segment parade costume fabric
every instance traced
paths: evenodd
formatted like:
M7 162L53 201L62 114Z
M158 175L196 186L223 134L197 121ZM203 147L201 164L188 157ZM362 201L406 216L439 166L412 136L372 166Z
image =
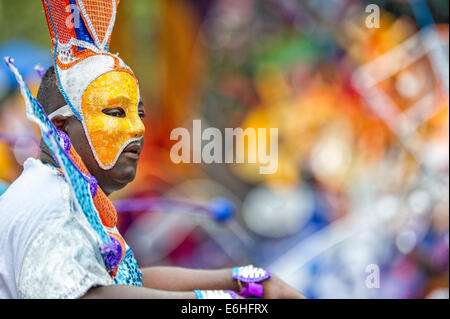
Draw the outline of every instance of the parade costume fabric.
M131 250L117 231L117 212L110 201L99 187L95 178L89 172L71 144L67 135L55 128L42 107L33 96L15 66L12 58L6 57L5 61L15 76L26 103L27 117L39 125L43 140L52 152L59 168L51 168L36 160L27 160L23 173L0 199L0 207L6 220L0 225L3 235L0 244L2 261L14 261L0 266L0 281L6 284L0 286L0 296L15 298L76 298L82 296L91 286L113 284L142 286L141 273ZM142 138L145 129L137 114L139 95L138 84L131 70L115 55L110 54L107 50L118 4L113 0L106 1L42 0L53 46L54 65L60 90L72 112L82 123L93 153L100 167L107 169L112 168L121 152L128 144ZM107 122L100 106L109 107L119 105L127 111L127 117ZM73 6L78 9L82 17L77 26L71 28L66 25ZM44 194L53 189L54 198L48 199ZM104 102L99 106L92 102L100 99ZM64 189L62 194L57 189Z
M24 164L24 171L15 182L11 184L7 191L0 199L0 233L6 236L0 236L0 298L76 298L82 296L91 286L112 284L112 279L104 265L98 245L97 235L79 209L75 209L73 203L70 199L71 193L70 185L56 168L46 165L35 159L28 159Z

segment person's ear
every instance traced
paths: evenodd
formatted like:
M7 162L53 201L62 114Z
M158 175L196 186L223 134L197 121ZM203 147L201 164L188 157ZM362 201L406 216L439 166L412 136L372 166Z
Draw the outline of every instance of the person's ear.
M67 129L68 118L64 116L58 115L52 119L53 125L54 123L55 128L68 134Z

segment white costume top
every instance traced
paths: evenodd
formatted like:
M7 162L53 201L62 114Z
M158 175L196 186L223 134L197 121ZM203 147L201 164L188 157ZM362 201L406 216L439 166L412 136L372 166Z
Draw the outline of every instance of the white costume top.
M24 171L0 198L0 298L77 298L82 296L93 286L111 285L113 281L107 271L96 240L96 235L83 213L77 210L72 203L69 186L62 175L54 168L44 164L38 160L29 158L24 164Z

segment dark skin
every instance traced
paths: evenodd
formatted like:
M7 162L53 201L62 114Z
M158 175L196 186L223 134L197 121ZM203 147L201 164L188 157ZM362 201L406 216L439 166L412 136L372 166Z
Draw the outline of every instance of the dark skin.
M119 298L147 298L156 299L160 298L171 299L197 299L193 290L197 289L204 290L227 290L240 291L240 287L237 281L232 279L232 269L206 270L198 270L175 267L150 267L141 269L142 273L143 287L125 286L118 285L95 287L91 288L82 298L106 298L110 299ZM52 121L56 128L66 133L69 137L73 146L90 172L97 179L98 184L107 196L113 192L121 189L135 179L138 160L126 155L126 149L119 157L114 167L108 171L100 168L94 157L81 122L74 116L69 117L57 116ZM269 299L301 299L305 297L273 274L272 277L264 281L264 298ZM41 161L57 166L47 146L41 142ZM58 94L51 98L51 112L67 104L62 96ZM113 116L124 116L121 110L116 108L103 110L106 115ZM139 103L138 108L141 119L144 115L143 104ZM143 139L139 146L139 155L143 146Z
M105 170L100 168L93 154L81 123L75 116L67 117L57 116L52 121L56 128L64 132L68 135L73 146L83 161L89 171L97 180L99 186L108 197L113 192L123 188L135 178L138 161L127 157L123 152L119 157L115 166L109 170ZM41 153L41 160L56 165L53 159L51 153L47 147L41 143L42 152ZM104 110L104 113L110 116L115 116L120 117L124 115L116 108L112 108ZM53 105L60 105L56 109L66 104L62 95L59 95L54 98ZM145 116L142 102L140 102L138 108L141 119ZM141 151L144 143L143 139L139 144L139 155Z

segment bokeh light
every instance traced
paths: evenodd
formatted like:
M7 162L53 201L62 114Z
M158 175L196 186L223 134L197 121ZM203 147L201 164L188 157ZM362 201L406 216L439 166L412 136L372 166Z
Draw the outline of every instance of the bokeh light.
M135 181L110 197L117 203L125 199L180 200L183 204L172 206L149 206L124 209L120 212L119 229L133 250L141 266L170 265L200 268L219 268L251 263L269 268L309 298L448 298L449 191L449 107L448 66L449 2L444 0L374 1L284 0L179 0L169 1L121 0L110 52L117 52L136 72L146 110L146 142ZM203 127L228 128L278 128L278 171L265 176L259 172L260 163L174 164L170 158L170 132L177 127L191 128L194 119L201 119ZM51 64L50 44L40 3L0 0L0 54L13 56L35 94L40 83L33 66L39 64L46 68ZM25 157L38 157L39 130L26 118L24 102L4 66L0 70L0 194L20 175ZM218 198L227 198L237 209L232 219L218 224L213 218L191 214L197 205L207 205ZM368 4L376 4L380 9L380 28L367 28ZM380 272L380 288L368 287L366 281L369 265L378 265ZM257 145L246 143L245 150L254 150Z

